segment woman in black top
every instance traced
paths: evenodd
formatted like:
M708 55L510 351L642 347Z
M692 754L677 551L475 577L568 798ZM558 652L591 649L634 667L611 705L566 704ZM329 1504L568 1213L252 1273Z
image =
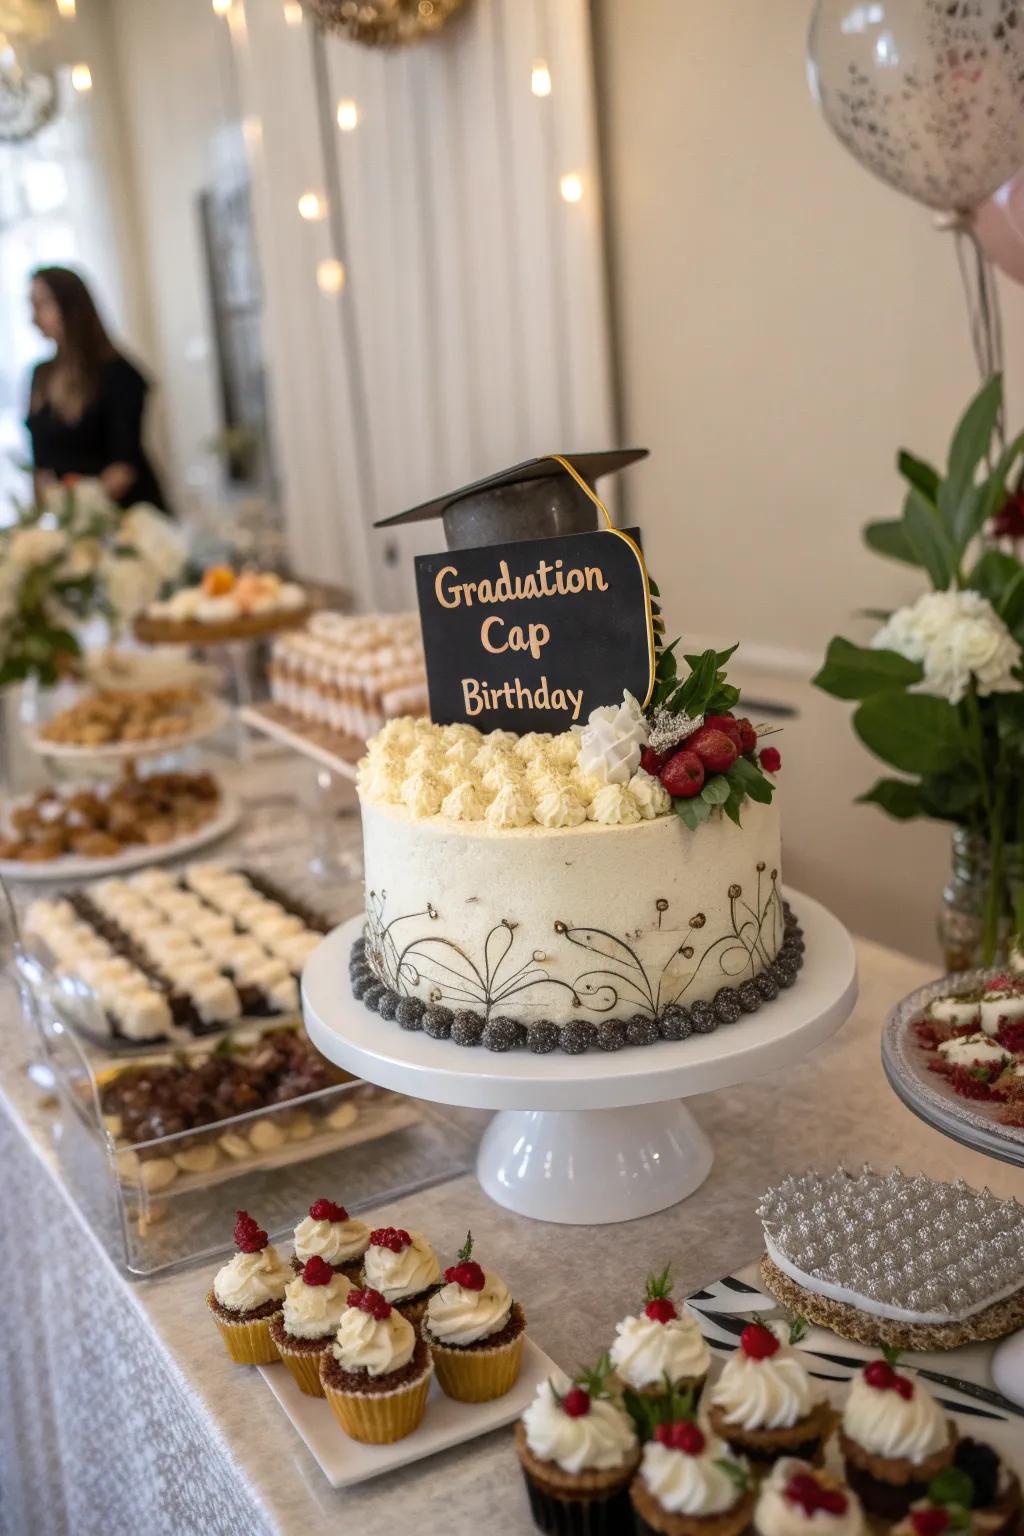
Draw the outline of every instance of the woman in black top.
M27 427L31 436L37 498L47 485L70 474L99 479L111 500L125 508L144 501L166 511L166 503L153 468L142 445L142 424L148 383L139 371L114 347L105 330L89 290L78 274L61 267L38 268L31 279L30 298L33 320L39 331L56 345L53 357L37 366L33 374Z

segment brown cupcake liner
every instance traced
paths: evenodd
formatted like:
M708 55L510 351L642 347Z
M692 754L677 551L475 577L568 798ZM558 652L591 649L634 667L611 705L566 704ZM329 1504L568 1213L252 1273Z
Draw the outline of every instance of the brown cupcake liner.
M348 1393L335 1390L321 1381L324 1395L342 1428L351 1439L370 1444L389 1444L403 1439L417 1428L425 1411L433 1367L430 1362L421 1377L390 1392L382 1393Z
M641 1476L633 1479L630 1492L638 1532L643 1536L740 1536L750 1525L757 1494L752 1490L742 1494L732 1509L714 1515L694 1516L674 1513L664 1509L648 1488Z
M270 1334L270 1323L279 1313L253 1320L247 1320L244 1314L239 1314L238 1320L225 1318L214 1306L215 1298L212 1290L207 1297L207 1303L233 1362L245 1365L263 1365L275 1363L281 1358Z
M515 1428L516 1447L524 1472L531 1483L553 1498L577 1501L601 1500L627 1488L640 1461L639 1445L629 1461L619 1468L571 1473L564 1471L557 1463L539 1458L530 1450L526 1437L525 1427L520 1419Z
M918 1464L905 1458L887 1457L870 1453L840 1430L838 1441L839 1450L844 1462L847 1480L869 1514L888 1521L898 1520L907 1513L913 1503L924 1496L931 1479L953 1463L957 1439L956 1427L949 1420L949 1440L947 1446Z
M707 1415L710 1428L735 1451L749 1458L756 1473L765 1474L775 1462L783 1457L796 1457L820 1466L824 1459L824 1448L838 1420L838 1416L827 1402L815 1406L812 1412L793 1426L773 1429L747 1429L728 1422L720 1405L710 1404Z
M501 1345L488 1349L458 1349L438 1344L427 1336L439 1385L447 1396L462 1402L481 1403L501 1397L511 1389L520 1374L525 1335L521 1330L514 1338Z

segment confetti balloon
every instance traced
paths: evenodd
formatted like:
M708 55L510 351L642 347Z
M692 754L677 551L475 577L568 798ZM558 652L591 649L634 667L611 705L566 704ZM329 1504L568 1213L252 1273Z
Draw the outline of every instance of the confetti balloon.
M964 212L976 208L1024 164L1024 0L816 0L808 42L808 73L811 89L831 129L857 160L886 183L931 208Z

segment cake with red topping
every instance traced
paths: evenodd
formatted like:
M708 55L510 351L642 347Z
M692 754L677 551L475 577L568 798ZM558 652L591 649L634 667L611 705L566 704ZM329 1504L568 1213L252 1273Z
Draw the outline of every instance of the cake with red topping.
M776 1462L760 1490L754 1514L755 1536L861 1536L865 1529L864 1514L859 1501L851 1489L834 1476L800 1459L785 1457Z
M658 1424L651 1439L644 1445L639 1471L630 1488L638 1536L739 1536L748 1529L755 1498L745 1462L730 1455L727 1445L687 1416Z
M671 1296L672 1282L671 1265L660 1273L647 1276L644 1304L638 1313L630 1315L618 1323L609 1356L620 1386L645 1394L661 1394L669 1386L677 1392L693 1391L695 1401L699 1400L710 1366L710 1353L697 1319L684 1303L675 1301Z
M628 1488L641 1456L634 1424L608 1388L609 1361L604 1355L592 1371L582 1372L573 1382L560 1372L555 1379L543 1381L516 1427L516 1444L535 1526L551 1536L617 1536L631 1528Z
M291 1276L291 1270L269 1242L268 1235L245 1210L236 1212L234 1240L237 1251L233 1258L216 1273L207 1303L231 1357L236 1363L260 1365L272 1363L279 1358L270 1330L273 1319L281 1313L286 1288Z
M894 1527L893 1536L955 1536L967 1529L974 1536L1018 1536L1024 1526L1024 1501L1019 1477L990 1446L965 1437L958 1443L954 1465L941 1473L929 1484L927 1496L913 1505L904 1520Z
M325 1198L320 1198L311 1205L307 1215L295 1227L293 1267L299 1273L311 1257L321 1258L334 1270L345 1275L355 1283L360 1279L363 1258L370 1241L370 1229L365 1223L350 1217L345 1207Z
M899 1372L891 1358L871 1360L853 1379L843 1411L839 1441L848 1479L869 1514L896 1520L926 1493L930 1481L953 1463L957 1441L956 1428L920 1380Z
M708 1418L711 1428L727 1442L733 1451L746 1455L755 1465L767 1466L784 1456L819 1463L836 1419L821 1388L814 1384L799 1355L785 1339L794 1331L781 1324L770 1328L753 1322L742 1331L737 1351L729 1358L709 1394Z
M323 1396L320 1374L320 1360L329 1347L339 1325L352 1285L350 1277L336 1270L314 1254L306 1262L301 1272L290 1281L285 1290L282 1312L271 1319L270 1328L271 1338L281 1359L296 1381L301 1391L311 1396Z
M411 1322L418 1327L425 1313L429 1299L441 1282L441 1268L434 1250L422 1234L391 1226L376 1228L371 1232L363 1260L362 1282L369 1288L379 1293Z
M992 976L984 986L945 994L933 999L923 1013L912 1021L912 1029L919 1048L929 1056L928 1069L942 1076L957 1096L977 1102L991 1104L998 1123L1024 1127L1024 978L1013 963L1009 971Z
M501 1396L511 1389L519 1375L525 1335L525 1316L521 1305L513 1299L501 1276L484 1268L472 1258L473 1240L469 1232L456 1264L444 1270L444 1284L429 1297L422 1325L423 1336L430 1346L438 1382L447 1395L463 1402L484 1402Z
M369 1288L350 1289L333 1343L320 1357L320 1374L324 1395L345 1433L363 1443L384 1444L401 1440L418 1426L425 1410L433 1367L429 1348L407 1319L377 1291Z

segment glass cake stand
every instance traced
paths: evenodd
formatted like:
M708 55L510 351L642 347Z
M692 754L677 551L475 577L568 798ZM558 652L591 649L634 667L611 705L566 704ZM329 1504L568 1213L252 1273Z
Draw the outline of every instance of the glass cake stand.
M1024 1169L1024 1130L997 1124L983 1105L959 1097L940 1076L929 1071L926 1057L910 1034L910 1023L935 999L952 991L968 991L983 985L993 972L977 970L944 976L908 994L890 1013L883 1031L881 1051L884 1072L893 1090L911 1112L943 1135L986 1156ZM1005 1397L1024 1407L1024 1331L1020 1331L996 1346L991 1359L992 1380Z
M302 977L303 1010L308 1034L326 1057L369 1081L427 1101L498 1111L483 1135L476 1168L483 1190L499 1204L527 1217L566 1224L602 1224L640 1217L671 1206L695 1191L709 1175L713 1159L712 1146L681 1099L730 1086L798 1062L846 1022L857 997L856 959L851 939L837 919L811 898L790 892L789 899L804 929L807 955L796 985L757 1013L709 1034L608 1053L535 1055L523 1050L503 1054L453 1045L381 1020L350 993L348 978L349 951L364 927L360 916L335 929L311 955Z

